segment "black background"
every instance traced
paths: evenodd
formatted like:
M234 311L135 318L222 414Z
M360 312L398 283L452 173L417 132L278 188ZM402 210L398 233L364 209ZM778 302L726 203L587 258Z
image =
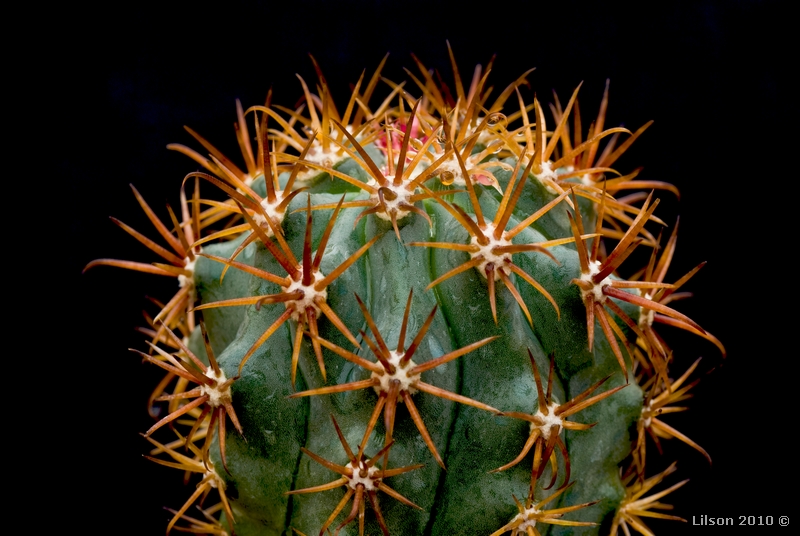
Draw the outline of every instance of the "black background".
M56 163L51 177L63 201L59 219L49 223L65 266L68 297L60 322L72 341L70 369L86 387L75 410L56 420L70 431L62 456L88 480L88 496L62 489L61 499L97 533L162 534L170 516L162 506L179 507L191 491L180 484L180 474L142 459L149 445L138 435L152 424L145 411L147 393L161 375L125 349L144 346L133 328L140 324L145 295L167 296L174 292L174 280L102 267L81 276L83 265L98 257L153 261L152 255L108 220L110 214L149 234L148 225L127 185L132 182L163 218L166 202L176 207L179 181L197 165L164 147L172 141L196 146L181 127L189 124L227 154L238 155L233 128L236 97L245 105L260 104L271 86L276 104L295 105L302 92L294 73L316 80L308 52L318 60L338 101L343 104L363 68L370 74L387 51L391 53L384 74L394 80L404 79L402 67L413 68L410 52L451 80L445 40L449 38L464 78L470 78L473 66L498 56L490 79L498 90L530 67L538 68L528 79L541 100L549 103L554 89L565 103L577 83L585 81L579 97L584 118L596 112L606 78L611 80L608 126L638 127L652 118L655 123L617 165L623 172L644 165L643 178L672 182L681 189L681 201L664 192L658 214L670 223L681 213L681 230L671 276L673 280L703 260L709 263L687 286L696 295L679 308L721 339L729 351L724 361L713 346L696 337L672 334L679 361L686 366L701 355L702 378L688 412L664 419L705 447L713 459L712 467L698 453L675 440L666 444L664 463L678 459L678 471L666 484L690 477L692 481L667 499L690 524L658 524L658 534L693 533L715 529L690 526L694 516L789 515L789 494L778 493L778 484L794 490L793 447L786 434L795 427L788 404L797 349L792 342L794 313L779 310L778 303L796 304L788 252L794 240L784 225L798 174L795 157L781 146L792 139L781 128L795 108L778 78L789 65L787 10L779 2L737 1L673 2L631 7L622 4L509 2L483 3L480 9L433 2L316 2L258 3L231 1L213 8L179 1L169 5L121 4L104 12L65 10L51 13L45 67L44 103L34 122ZM763 526L758 535L790 530Z

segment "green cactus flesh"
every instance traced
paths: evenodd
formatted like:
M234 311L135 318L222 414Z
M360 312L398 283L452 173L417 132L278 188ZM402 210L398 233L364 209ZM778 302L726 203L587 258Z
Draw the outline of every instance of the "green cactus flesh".
M481 80L471 99L448 111L426 83L422 106L409 95L380 122L361 119L361 125L334 125L323 78L322 106L307 121L317 132L305 139L283 119L283 134L267 141L267 121L281 116L266 107L239 113L243 139L248 135L243 116L255 115L259 153L243 145L252 182L217 154L209 160L176 145L216 174L192 174L225 190L234 201L212 204L218 212L238 216L238 232L218 233L218 240L176 250L186 263L157 268L191 280L179 312L167 305L153 326L157 343L173 341L173 355L162 349L149 359L189 382L157 393L170 402L170 415L146 434L171 421L183 441L189 434L193 452L224 499L215 522L196 520L183 508L170 524L216 534L258 535L301 534L485 535L496 534L594 534L618 512L626 494L620 469L630 457L645 398L631 367L644 352L651 374L666 376L665 347L656 347L648 330L656 313L722 346L692 322L652 297L665 288L662 270L637 287L612 274L635 245L656 245L644 226L656 205L649 198L638 209L613 200L614 184L603 177L614 158L591 162L603 138L623 129L596 130L585 144L563 137L570 107L557 119L556 133L546 131L540 105L534 100L532 124L524 107L518 113L525 125L515 133L506 125L487 127L486 117L497 117L502 102L486 103ZM200 368L189 353L210 365L217 362L231 388L216 398L206 386L191 392ZM182 224L184 238L197 235L214 208ZM290 201L274 219L257 205L260 199ZM187 464L175 449L154 441L157 457ZM263 148L291 137L293 142L266 155ZM605 236L604 217L623 231ZM193 320L201 310L208 344ZM189 431L176 414L199 419ZM312 158L313 151L339 154L335 159ZM206 398L189 412L180 410L201 395ZM410 183L405 205L392 204ZM180 331L188 335L188 348L175 342Z
M409 294L413 289L406 339L409 343L437 303L439 307L412 360L423 363L488 337L497 337L474 351L422 374L423 381L506 411L536 413L537 391L527 351L531 350L545 379L548 373L548 353L554 353L557 364L552 396L563 403L610 373L604 389L625 383L615 357L600 339L593 353L588 353L584 307L577 288L569 282L580 275L577 252L564 245L551 249L559 264L537 251L517 260L534 278L555 291L563 312L560 321L551 305L534 291L519 285L535 319L532 328L509 291L497 293L498 322L493 320L488 304L487 281L474 269L450 278L432 291L424 291L433 279L464 262L466 253L403 245L423 241L467 243L467 232L433 202L425 203L435 227L419 216L398 221L402 244L385 221L363 218L353 227L358 210L343 210L337 220L320 268L323 274L334 269L373 236L380 236L363 258L327 287L328 302L352 333L369 330L354 295L361 296L388 348L396 348ZM321 485L336 479L336 474L301 453L301 447L342 466L348 459L331 422L333 414L352 449L357 449L379 396L373 388L289 399L292 343L297 325L287 321L251 356L234 385L234 402L245 433L242 439L230 433L226 448L229 473L221 472L234 507L238 534L280 534L288 524L308 534L317 532L342 498L341 490L286 496L286 491ZM423 508L419 511L383 495L380 505L390 531L395 534L489 534L513 518L516 509L512 496L526 497L531 478L530 460L502 473L488 473L516 458L528 437L529 424L418 391L413 400L448 470L439 467L402 403L398 405L389 467L425 464L422 468L388 479L388 485ZM584 514L584 520L599 521L622 497L617 465L629 452L628 430L641 412L642 396L638 387L631 385L580 414L599 424L591 430L566 434L573 474L591 483L591 491L575 484L564 497L570 504L604 499ZM370 379L370 372L325 350L327 381L323 380L312 349L306 341L300 355L297 391ZM228 377L236 376L243 355L286 308L282 305L247 309L236 336L218 358ZM280 292L278 286L253 277L246 288L226 279L219 285L220 263L201 257L195 273L199 298L205 302L206 287L217 296L267 295ZM288 216L284 223L285 238L295 252L302 251L306 220L302 212ZM282 269L266 248L253 244L253 265L275 274ZM351 343L329 322L319 322L319 337L353 351ZM381 418L367 444L365 454L376 454L384 445L386 431ZM321 235L332 211L317 211L313 216L312 244ZM225 326L227 307L207 310L208 324ZM232 243L207 247L207 253L226 258L233 252ZM498 201L484 193L481 197L488 217ZM327 194L311 194L312 205L330 203L333 197ZM375 357L364 344L358 354L374 363ZM545 240L534 227L529 233L537 243ZM307 200L299 198L289 209L302 208ZM580 457L580 444L588 453Z

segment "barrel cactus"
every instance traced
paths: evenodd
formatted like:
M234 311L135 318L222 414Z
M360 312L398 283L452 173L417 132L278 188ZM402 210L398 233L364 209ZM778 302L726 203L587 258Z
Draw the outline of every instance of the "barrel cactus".
M224 155L198 133L186 128L206 155L189 146L171 145L205 169L187 174L180 189L181 208L163 222L134 188L135 196L160 235L157 240L113 220L161 258L152 264L103 258L92 263L177 278L177 293L162 300L141 331L149 338L136 354L167 372L150 399L155 422L145 434L155 462L193 474L198 486L174 512L166 531L248 535L311 534L475 535L591 534L635 530L648 534L643 516L675 517L658 512L667 472L653 476L645 465L648 440L678 438L708 456L700 446L667 424L667 413L688 395L690 370L674 379L671 350L661 333L676 328L694 333L724 350L720 342L671 304L695 270L676 280L666 274L678 240L675 232L662 244L655 191L674 191L674 187L615 170L614 163L644 131L604 127L607 93L588 133L577 109L577 88L565 106L556 100L546 114L538 99L523 97L527 72L493 98L481 67L465 87L453 60L455 84L448 88L414 57L418 69L411 84L388 82L388 97L377 102L383 62L367 81L362 74L344 108L337 108L319 67L315 92L300 78L303 98L296 109L265 103L245 110L237 101L236 131L245 166ZM649 248L643 267L627 265ZM200 196L200 187L225 195Z

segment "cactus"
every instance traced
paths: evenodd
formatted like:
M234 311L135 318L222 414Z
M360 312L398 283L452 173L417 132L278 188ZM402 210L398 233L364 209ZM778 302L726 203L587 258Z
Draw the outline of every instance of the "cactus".
M588 134L583 130L575 91L564 107L556 100L548 118L537 98L523 99L526 72L491 100L485 72L479 68L466 88L453 61L455 87L445 87L414 57L419 70L410 86L389 82L389 97L375 100L383 61L366 83L362 74L344 109L337 109L319 66L316 95L300 77L304 100L295 110L268 103L245 110L237 101L237 132L245 170L188 127L208 157L185 145L170 145L205 168L183 179L180 210L164 223L134 188L134 195L161 237L156 241L121 222L113 220L162 259L154 264L100 258L86 267L105 265L176 278L179 290L146 319L147 348L135 353L167 373L150 398L155 422L146 433L152 461L202 476L197 488L174 514L167 529L207 534L270 535L287 534L584 534L633 529L648 533L640 517L663 505L641 497L675 469L647 479L646 439L679 438L707 457L705 450L658 417L668 406L685 398L694 366L676 380L671 379L672 351L660 333L677 327L700 336L724 351L722 343L672 306L678 290L700 267L671 283L666 274L677 242L677 224L662 250L654 190L678 193L673 186L618 172L612 165L646 129L603 128L608 93ZM225 200L201 198L201 186L223 192ZM649 247L645 268L629 262Z

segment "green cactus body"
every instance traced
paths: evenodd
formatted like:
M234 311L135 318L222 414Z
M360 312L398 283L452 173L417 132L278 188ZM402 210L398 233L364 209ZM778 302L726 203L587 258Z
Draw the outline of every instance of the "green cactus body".
M184 384L171 390L170 418L212 471L208 486L218 488L223 498L220 521L202 522L180 510L172 523L215 534L259 535L302 534L484 535L497 534L594 534L620 512L626 494L619 468L632 452L645 394L630 369L635 353L647 353L658 371L665 350L648 346L647 324L639 319L643 291L611 274L634 246L652 239L643 226L656 206L648 199L640 209L613 201L614 182L603 184L604 162L584 159L585 175L573 172L585 152L596 154L601 138L624 129L610 129L572 147L562 135L572 102L561 116L555 134L547 133L539 103L534 101L535 124L513 134L504 126L486 127L515 84L492 106L484 102L479 81L472 100L437 116L444 107L428 87L422 105L407 94L405 104L386 113L391 121L334 124L332 112L323 80L322 106L308 120L317 133L305 139L284 120L278 142L292 137L292 143L267 152L267 118L280 117L269 108L255 107L258 155L247 146L248 178L215 155L210 160L177 146L217 175L195 174L227 191L234 202L215 204L216 210L242 216L233 232L219 232L216 243L195 244L196 260L172 271L193 278L192 297L182 317L167 306L154 326L161 342L177 339L168 332L192 332L187 348L149 360L173 363L169 372L196 383L198 366L187 355L220 365L231 389L215 398ZM602 219L623 221L618 248L604 259L598 256ZM175 419L185 401L203 395L203 403L184 413L197 419L190 433ZM642 287L652 294L664 288L662 271ZM184 225L198 237L209 210ZM194 324L194 311L202 311L208 345ZM663 305L655 313L691 323ZM164 446L159 453L185 464L174 449ZM240 108L240 141L249 135ZM717 343L692 322L689 329ZM595 325L590 345L587 320Z
M507 289L497 293L498 323L494 322L488 305L487 281L474 268L449 279L429 292L424 289L438 276L465 262L466 252L405 246L415 241L468 243L468 232L434 202L423 203L435 226L414 214L398 222L402 244L387 223L376 218L363 218L353 227L358 209L343 210L337 220L320 269L329 273L373 236L381 236L368 252L327 288L328 301L353 334L369 330L354 295L361 296L388 348L396 348L409 294L413 289L406 344L416 335L434 305L439 307L412 360L419 364L488 337L498 337L480 348L421 375L425 382L505 411L536 413L537 392L527 351L534 353L542 375L547 378L549 352L557 357L554 399L564 402L606 375L613 375L606 388L626 383L615 359L604 340L589 354L585 331L585 312L577 288L569 282L580 275L577 253L567 245L552 248L559 265L537 251L518 261L534 278L557 294L564 318L559 321L552 306L533 289L518 285L535 318L533 328ZM229 474L222 472L237 521L237 534L281 534L288 525L309 534L317 532L343 497L341 490L286 496L286 491L322 485L338 476L299 451L301 446L341 466L348 460L330 419L333 414L352 448L357 448L379 397L373 388L293 399L289 373L296 323L283 324L249 359L233 389L237 412L246 431L243 439L231 433L227 445ZM504 473L488 473L518 456L529 434L529 424L420 392L413 399L448 470L439 468L403 404L398 404L389 467L425 464L422 468L386 480L388 485L423 508L417 511L385 495L378 500L392 534L489 534L505 524L517 513L512 496L526 497L531 478L531 459ZM631 385L581 415L598 424L592 430L572 433L566 437L577 482L563 499L572 504L604 499L587 511L581 519L599 522L622 498L617 465L629 452L628 430L641 412L642 396L638 386ZM309 342L305 341L300 356L297 391L369 379L371 373L325 349L326 382L322 378ZM249 307L235 337L218 358L228 377L236 376L243 355L285 309L281 303L259 309ZM206 287L228 298L279 293L280 289L254 277L246 286L225 280L219 286L220 263L201 257L195 273L200 301L206 302ZM302 251L306 217L300 212L285 218L284 232L297 257ZM352 351L352 346L332 323L321 321L318 336ZM253 265L273 273L282 271L270 252L256 244ZM382 450L386 431L381 418L364 451L369 455ZM242 315L231 307L206 310L207 322L227 327L226 314ZM322 233L332 211L320 211L313 214L312 244ZM498 202L484 192L485 216L494 216ZM223 257L231 254L231 245L208 246L206 252ZM312 194L312 205L332 202L329 194ZM365 344L356 353L368 360L377 361ZM367 534L380 530L375 521L367 517ZM545 241L534 226L529 242ZM289 210L302 208L306 202L300 195ZM216 467L222 467L217 450L212 448ZM586 478L592 489L578 485Z

